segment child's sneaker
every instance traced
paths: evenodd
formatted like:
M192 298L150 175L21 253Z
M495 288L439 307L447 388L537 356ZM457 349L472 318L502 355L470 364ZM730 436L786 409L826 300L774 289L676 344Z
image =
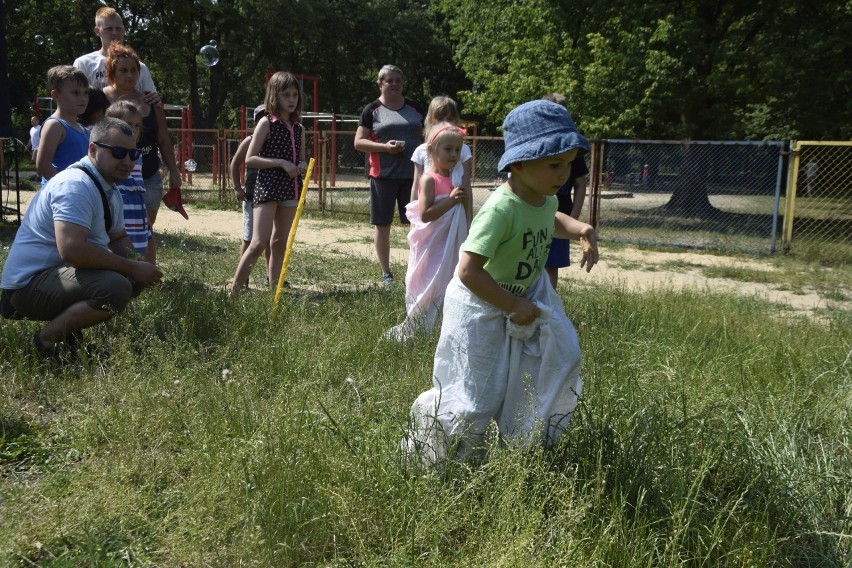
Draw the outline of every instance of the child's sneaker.
M383 286L387 287L392 285L394 282L394 278L392 273L390 272L385 272L382 277L381 281Z

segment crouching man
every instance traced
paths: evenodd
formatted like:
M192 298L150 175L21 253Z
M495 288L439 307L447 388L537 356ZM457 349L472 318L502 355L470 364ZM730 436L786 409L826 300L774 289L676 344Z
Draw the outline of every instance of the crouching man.
M106 321L126 307L130 300L144 288L157 284L163 275L156 265L131 259L133 249L124 229L122 197L113 184L128 177L138 156L133 129L123 121L105 117L91 132L87 156L51 179L33 198L15 238L2 271L2 315L8 318L40 320L49 322L31 338L35 349L42 357L57 357L59 344L65 342L72 352L80 342L82 330Z

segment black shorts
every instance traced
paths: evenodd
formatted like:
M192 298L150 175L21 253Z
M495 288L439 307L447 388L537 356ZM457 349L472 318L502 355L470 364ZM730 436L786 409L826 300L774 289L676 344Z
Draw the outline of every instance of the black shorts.
M570 241L566 239L553 238L546 263L546 268L561 268L570 266L569 245ZM557 193L558 205L558 211L567 215L571 214L573 207L573 201L570 193Z
M392 225L395 203L399 212L399 216L401 224L409 224L406 214L405 209L410 200L410 196L413 179L386 179L370 178L370 221L371 225L383 226Z

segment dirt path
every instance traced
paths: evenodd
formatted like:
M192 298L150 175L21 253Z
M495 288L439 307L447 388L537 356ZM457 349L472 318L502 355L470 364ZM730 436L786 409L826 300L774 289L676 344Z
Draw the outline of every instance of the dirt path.
M601 261L590 273L574 268L560 270L560 277L593 283L619 283L632 290L645 291L656 289L692 289L733 292L787 305L797 310L810 312L827 306L826 300L815 293L796 294L770 285L737 281L723 278L708 278L701 273L701 267L729 265L732 261L739 267L754 270L774 270L770 264L757 258L753 260L683 252L672 253L647 251L631 247L608 251L603 247ZM373 229L368 223L346 223L302 218L297 235L297 245L307 245L321 249L358 255L371 259L375 259L372 241ZM241 232L241 214L234 212L192 209L188 207L189 221L163 208L157 220L157 228L162 232L207 235L238 239ZM391 262L406 263L408 256L408 248L392 248ZM399 227L393 227L392 241L400 242L405 237ZM670 268L672 263L678 263L677 269Z
M788 290L779 290L777 286L751 282L744 282L723 278L708 278L702 274L701 267L720 267L730 265L757 271L772 271L773 265L759 258L749 259L683 252L672 253L643 250L630 246L607 250L604 244L601 251L601 262L589 273L574 267L560 271L560 277L591 283L618 283L631 290L646 291L657 289L691 289L735 292L742 295L756 297L788 306L798 311L811 312L829 307L827 300L814 293L794 293ZM373 230L366 220L362 223L347 223L335 220L301 219L297 236L297 246L310 246L317 249L358 255L373 260L375 256L372 242ZM189 220L162 207L156 223L156 230L174 234L182 233L212 236L238 240L242 231L242 218L239 212L200 209L188 205ZM408 256L408 248L392 248L391 262L406 263ZM402 228L394 227L391 242L405 242ZM22 192L22 211L31 198L32 192ZM844 302L842 309L852 309L852 302ZM832 305L836 306L841 303L832 301Z

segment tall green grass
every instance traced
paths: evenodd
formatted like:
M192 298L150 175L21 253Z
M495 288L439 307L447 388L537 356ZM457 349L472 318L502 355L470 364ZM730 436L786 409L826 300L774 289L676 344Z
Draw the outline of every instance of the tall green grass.
M404 317L404 290L378 288L374 261L342 255L322 258L297 245L277 321L270 323L271 292L253 291L229 302L225 290L237 258L237 242L168 236L159 251L167 281L137 298L125 314L87 334L96 347L75 366L59 367L36 360L26 341L38 324L0 320L0 564L14 566L311 566L848 566L852 552L852 415L852 327L848 313L838 312L816 322L780 311L759 301L708 293L667 291L635 295L617 287L561 287L584 352L585 395L567 433L550 450L490 448L483 466L458 465L442 475L414 470L398 450L411 401L428 386L437 332L403 345L381 341L383 332Z

